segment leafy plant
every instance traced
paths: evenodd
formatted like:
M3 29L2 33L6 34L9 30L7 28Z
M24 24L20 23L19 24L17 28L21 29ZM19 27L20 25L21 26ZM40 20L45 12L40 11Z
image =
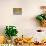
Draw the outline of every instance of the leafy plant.
M6 30L5 28L6 32L5 31L6 37L7 35L10 39L12 36L16 36L18 32L15 26L6 26Z
M40 21L44 21L42 20L46 19L46 15L45 14L41 14L41 15L36 16L36 19Z

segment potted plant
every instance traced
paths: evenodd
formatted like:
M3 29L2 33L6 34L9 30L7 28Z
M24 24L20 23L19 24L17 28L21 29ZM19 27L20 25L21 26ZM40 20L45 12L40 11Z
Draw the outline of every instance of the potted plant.
M41 14L37 16L36 17L37 21L38 19L42 27L46 27L46 6L40 6L41 11L42 9L42 14Z
M46 14L42 14L35 17L37 18L35 19L39 20L39 21L41 25L41 26L46 27Z
M5 33L9 40L11 40L12 36L17 36L18 31L17 30L15 26L6 26ZM8 42L9 42L9 41L8 40Z

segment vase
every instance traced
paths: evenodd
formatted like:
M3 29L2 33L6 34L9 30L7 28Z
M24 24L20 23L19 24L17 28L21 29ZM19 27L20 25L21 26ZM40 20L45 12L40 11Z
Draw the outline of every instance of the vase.
M7 43L10 44L13 42L9 39L7 39Z
M18 37L16 36L12 36L11 41L12 39L12 44L16 43L13 41Z

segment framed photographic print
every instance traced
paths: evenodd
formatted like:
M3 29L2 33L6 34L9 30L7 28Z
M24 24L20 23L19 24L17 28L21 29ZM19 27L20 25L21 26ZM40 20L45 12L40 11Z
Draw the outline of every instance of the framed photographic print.
M13 8L13 15L22 15L22 8Z

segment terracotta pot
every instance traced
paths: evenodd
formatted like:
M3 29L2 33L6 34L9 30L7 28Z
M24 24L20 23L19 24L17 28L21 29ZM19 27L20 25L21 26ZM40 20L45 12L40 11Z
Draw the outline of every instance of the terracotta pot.
M46 27L46 20L44 20L40 22L42 27Z

